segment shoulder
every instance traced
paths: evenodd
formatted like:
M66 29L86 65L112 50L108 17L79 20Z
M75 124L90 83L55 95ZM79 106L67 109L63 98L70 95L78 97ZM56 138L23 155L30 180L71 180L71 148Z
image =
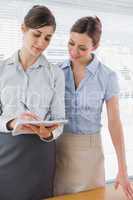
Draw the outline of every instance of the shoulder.
M98 73L99 71L99 76L108 81L111 77L114 77L114 79L117 79L117 75L116 72L104 64L100 62L99 61Z
M43 63L47 68L48 70L53 72L55 75L60 73L61 75L62 73L62 71L59 64L53 64L49 61L48 60L43 54L41 59Z
M7 66L9 66L11 62L11 57L8 58L3 60L0 60L0 75L2 75L5 70Z
M99 77L100 83L103 89L104 87L105 91L105 97L104 95L105 100L109 100L112 96L118 96L119 92L120 91L118 78L116 72L105 65L101 63L99 66L100 74L99 72Z
M58 66L61 70L65 70L66 68L70 66L70 59L69 61L68 59L64 61L57 64Z
M62 70L61 69L58 64L54 64L50 63L44 55L43 54L43 58L44 64L48 71L50 76L52 79L53 80L54 78L54 82L58 80L64 79L64 74Z
M51 67L54 74L56 80L59 79L64 79L64 75L63 71L59 65L57 64L53 65L55 64L51 64Z
M99 68L100 72L108 76L109 75L113 73L114 74L116 74L116 72L106 65L101 62L99 62Z

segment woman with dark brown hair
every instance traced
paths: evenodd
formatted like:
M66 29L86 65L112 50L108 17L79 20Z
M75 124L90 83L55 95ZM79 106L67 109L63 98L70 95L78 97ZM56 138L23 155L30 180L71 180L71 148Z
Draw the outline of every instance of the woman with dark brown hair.
M53 183L55 167L55 139L61 134L63 126L55 124L51 127L47 127L41 124L35 125L23 125L14 133L14 129L18 120L45 120L64 119L64 76L62 70L57 67L54 67L50 64L42 53L47 48L56 29L56 24L54 16L48 8L44 6L36 5L31 8L25 17L21 28L23 35L23 41L21 49L9 58L0 63L0 109L1 113L0 118L0 200L38 200L49 197L53 195Z
M121 185L128 199L133 199L133 190L128 179L125 155L124 139L123 134L122 126L119 114L118 98L119 88L115 72L110 69L100 62L97 57L97 56L92 52L98 48L102 30L102 26L99 18L88 16L77 20L71 28L69 41L68 43L69 59L62 64L61 67L64 72L66 81L65 84L65 94L66 116L69 120L69 123L64 128L64 132L57 141L57 166L55 182L55 195L59 195L78 192L105 186L104 163L104 159L101 141L101 114L104 102L106 103L108 122L108 126L112 141L115 148L118 162L118 172L115 184L116 188Z

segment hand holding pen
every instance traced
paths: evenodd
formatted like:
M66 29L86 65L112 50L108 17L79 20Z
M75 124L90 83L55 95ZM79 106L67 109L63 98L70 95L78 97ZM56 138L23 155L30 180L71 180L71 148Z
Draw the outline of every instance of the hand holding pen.
M24 131L23 133L32 134L36 134L41 138L49 139L50 137L50 140L53 136L52 135L52 131L56 129L59 126L56 124L50 127L46 127L42 124L35 125L29 124L25 124L27 125L22 125L20 130L21 131L19 132ZM16 120L20 119L25 120L40 120L40 118L35 114L31 112L30 111L30 110L26 104L21 101L21 103L24 107L26 111L27 111L29 112L25 112L21 114L16 118L11 120L7 123L7 127L9 130L13 130L16 125Z
M23 131L24 129L28 132L26 133L38 134L40 137L45 138L51 137L52 131L56 129L58 126L58 124L55 124L50 127L46 127L42 124L35 125L29 124L25 124L27 125L23 125ZM40 117L30 111L29 107L22 101L19 102L23 105L23 106L26 111L27 111L29 112L22 113L19 117L19 119L34 120L41 120ZM45 116L45 120L46 119L50 112L51 111L48 111Z
M41 118L32 112L31 112L29 107L22 101L20 101L21 104L26 112L23 113L19 116L22 117L23 119L32 120L41 120Z
M27 120L40 120L40 118L36 115L30 111L30 110L26 104L24 102L20 101L20 102L23 107L25 111L26 111L28 112L24 112L17 117L17 118L10 120L7 124L8 131L9 130L13 130L16 125L16 120L20 119ZM22 127L24 131L25 127L25 126Z

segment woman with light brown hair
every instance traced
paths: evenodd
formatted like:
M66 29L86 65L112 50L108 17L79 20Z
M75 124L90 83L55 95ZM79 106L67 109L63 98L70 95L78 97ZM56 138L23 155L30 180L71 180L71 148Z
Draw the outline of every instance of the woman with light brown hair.
M62 132L62 126L55 124L50 127L44 126L43 124L33 125L30 124L22 126L20 130L14 134L14 129L18 120L51 120L64 119L64 76L62 70L57 67L51 65L43 54L43 53L48 46L55 31L56 27L55 19L51 11L47 7L39 5L34 5L28 12L25 17L21 28L23 37L22 47L9 58L0 63L0 108L1 112L0 119L0 200L38 200L50 197L53 195L53 183L55 168L55 140Z
M104 158L101 140L101 115L104 101L106 103L108 122L108 126L112 141L115 148L118 162L118 172L115 184L116 189L120 184L128 199L133 199L133 190L128 179L126 162L123 132L119 112L119 102L118 104L119 88L116 73L99 61L97 57L93 52L98 48L100 41L102 30L102 25L98 17L87 16L79 19L74 24L71 29L68 43L69 59L64 62L60 67L64 71L65 77L65 96L66 116L69 120L69 122L64 128L64 132L57 141L57 150L56 152L57 160L55 184L55 195L59 195L78 192L105 186L104 163Z

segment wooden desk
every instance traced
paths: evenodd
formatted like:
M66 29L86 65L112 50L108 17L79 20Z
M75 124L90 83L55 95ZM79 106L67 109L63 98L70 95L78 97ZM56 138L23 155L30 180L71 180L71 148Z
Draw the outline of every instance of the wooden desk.
M123 193L121 188L119 186L118 190L115 190L113 185L108 185L104 188L101 188L93 190L87 191L88 192L83 192L71 195L60 196L60 197L49 198L46 200L126 200L126 199Z

